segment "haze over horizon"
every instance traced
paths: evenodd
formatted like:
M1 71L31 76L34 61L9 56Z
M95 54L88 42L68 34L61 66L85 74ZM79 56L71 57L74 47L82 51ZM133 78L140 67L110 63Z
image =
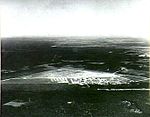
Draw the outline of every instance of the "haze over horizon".
M2 38L7 37L29 37L33 36L38 37L55 37L82 36L113 37L124 37L143 38L148 39L150 36L150 13L149 15L150 7L150 0L92 0L94 1L86 0L83 1L79 0L76 1L72 0L28 0L24 1L20 0L1 0L1 6L0 4L1 11L0 16L1 14L1 27L0 25L1 30L0 34Z

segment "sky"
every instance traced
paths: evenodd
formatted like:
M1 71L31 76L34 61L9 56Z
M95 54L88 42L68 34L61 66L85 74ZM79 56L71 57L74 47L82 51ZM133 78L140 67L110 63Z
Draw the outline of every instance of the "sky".
M3 37L11 37L46 36L88 36L111 37L129 37L146 38L146 39L150 37L150 0L0 0L0 24L1 22L0 29L1 27L0 36Z

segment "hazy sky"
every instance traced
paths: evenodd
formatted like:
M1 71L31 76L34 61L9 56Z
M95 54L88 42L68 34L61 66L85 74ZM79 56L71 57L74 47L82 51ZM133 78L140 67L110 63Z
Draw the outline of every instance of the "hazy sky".
M121 36L149 38L147 37L150 36L150 0L1 0L0 20L1 24L0 26L1 30L1 37L25 36L105 36L109 37L114 36Z

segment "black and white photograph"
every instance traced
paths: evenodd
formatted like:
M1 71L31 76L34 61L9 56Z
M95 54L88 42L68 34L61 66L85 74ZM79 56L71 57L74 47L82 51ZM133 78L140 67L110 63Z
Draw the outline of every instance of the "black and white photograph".
M1 117L150 117L150 73L149 69L150 49L150 0L0 0L0 27L1 49L1 108Z

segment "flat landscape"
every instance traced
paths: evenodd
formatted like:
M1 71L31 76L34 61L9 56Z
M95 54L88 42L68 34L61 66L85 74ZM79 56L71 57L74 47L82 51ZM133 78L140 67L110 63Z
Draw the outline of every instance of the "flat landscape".
M147 41L141 39L131 38L109 38L87 37L59 37L49 38L42 37L35 39L29 38L8 38L2 40L2 68L1 72L2 76L2 115L6 117L12 116L17 117L23 116L34 117L40 116L45 117L114 117L150 117L150 107L149 78L149 46Z

